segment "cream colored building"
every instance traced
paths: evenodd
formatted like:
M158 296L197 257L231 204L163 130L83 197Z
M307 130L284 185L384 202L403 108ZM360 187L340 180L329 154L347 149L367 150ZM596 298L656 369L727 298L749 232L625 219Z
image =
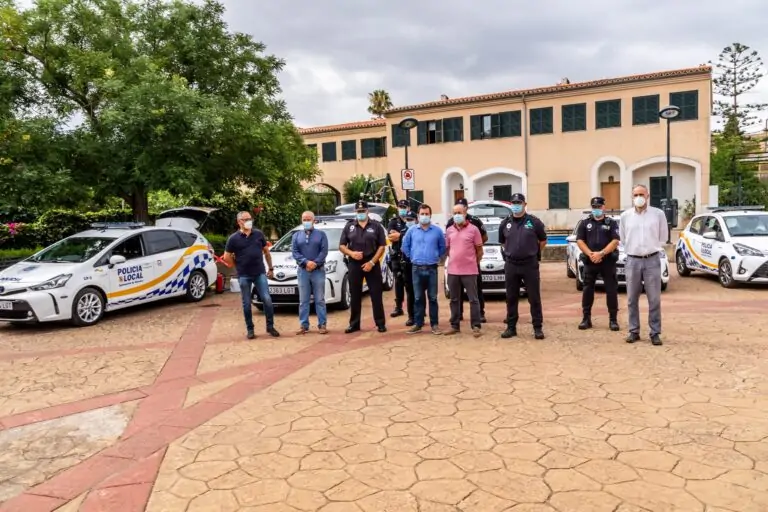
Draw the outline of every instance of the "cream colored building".
M711 103L711 67L700 67L575 83L566 81L546 87L440 100L393 108L382 119L301 129L306 143L317 148L323 182L341 191L343 183L354 174L381 176L389 173L398 188L401 183L405 141L409 140L409 166L415 173L415 190L407 194L432 206L438 223L444 221L458 196L473 200L508 200L512 193L524 192L531 212L541 217L550 228L571 228L595 195L604 195L610 208L629 208L633 183L648 185L654 206L666 195L666 121L660 120L658 111L672 103L683 109L679 118L671 123L671 197L678 199L680 209L695 198L697 212L708 204ZM419 123L409 134L397 126L403 118L415 118Z

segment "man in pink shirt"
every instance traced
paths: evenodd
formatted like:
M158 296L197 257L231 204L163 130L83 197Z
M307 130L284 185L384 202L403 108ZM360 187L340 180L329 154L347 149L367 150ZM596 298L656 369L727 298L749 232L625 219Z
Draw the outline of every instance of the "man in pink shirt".
M483 243L481 234L478 228L466 220L466 208L462 205L458 204L454 206L453 225L447 228L445 235L448 260L447 265L447 281L450 299L450 328L445 334L450 335L459 333L462 298L462 293L465 289L470 305L470 322L474 336L478 337L481 333L481 316L477 282L479 270L478 264L483 254Z

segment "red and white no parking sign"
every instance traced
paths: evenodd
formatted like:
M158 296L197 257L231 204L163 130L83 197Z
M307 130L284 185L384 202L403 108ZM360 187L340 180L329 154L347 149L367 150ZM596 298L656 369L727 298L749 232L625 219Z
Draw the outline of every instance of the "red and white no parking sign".
M415 190L415 172L411 169L403 169L401 172L401 188L404 190Z

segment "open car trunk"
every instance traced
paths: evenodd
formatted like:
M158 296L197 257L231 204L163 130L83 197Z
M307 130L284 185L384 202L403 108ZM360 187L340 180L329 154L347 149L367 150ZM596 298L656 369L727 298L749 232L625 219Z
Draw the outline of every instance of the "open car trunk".
M173 227L191 229L200 231L212 212L219 210L216 208L187 206L164 211L158 215L155 225L159 227Z

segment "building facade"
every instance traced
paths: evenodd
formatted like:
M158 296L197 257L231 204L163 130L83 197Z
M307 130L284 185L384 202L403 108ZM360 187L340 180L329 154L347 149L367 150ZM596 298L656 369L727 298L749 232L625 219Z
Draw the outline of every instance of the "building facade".
M591 196L604 195L609 208L622 209L630 206L632 185L642 183L649 187L652 205L658 206L666 194L666 121L659 119L659 110L669 104L680 106L681 115L671 123L671 196L677 199L682 214L687 202L695 203L694 211L701 211L708 203L711 104L711 67L701 67L577 83L564 82L553 86L429 102L393 108L383 118L340 125L301 129L306 143L317 148L323 182L339 190L347 179L356 173L379 177L389 173L398 188L401 183L401 171L405 165L404 145L408 144L408 163L415 176L415 190L398 193L432 205L437 221L443 221L457 198L508 200L515 191L526 194L529 211L541 217L550 229L570 228L582 216ZM404 118L416 118L418 126L407 132L397 126Z

